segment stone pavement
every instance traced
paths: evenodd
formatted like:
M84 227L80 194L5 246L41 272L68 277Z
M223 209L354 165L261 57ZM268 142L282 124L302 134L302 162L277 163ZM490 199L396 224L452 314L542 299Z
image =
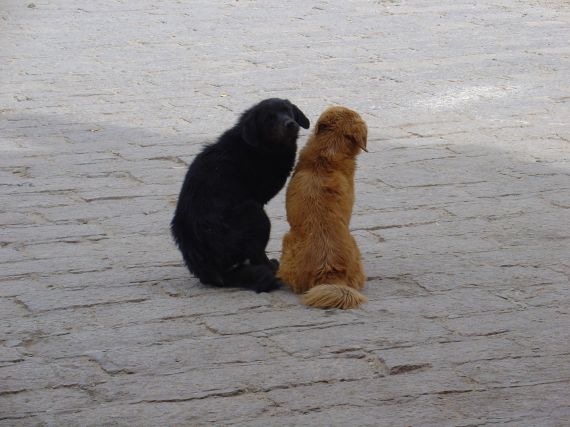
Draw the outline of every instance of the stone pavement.
M0 18L0 426L332 425L339 426L569 426L570 420L570 8L568 2L551 0L458 1L243 1L2 0ZM360 156L353 229L362 250L369 279L365 291L371 301L360 310L344 311L307 309L287 290L258 295L243 290L216 290L199 285L187 272L169 236L168 225L187 165L202 146L234 122L240 111L262 98L287 97L300 106L314 122L324 108L336 102L358 110L370 125L370 153ZM286 226L282 193L267 207L274 224L269 251L277 257Z

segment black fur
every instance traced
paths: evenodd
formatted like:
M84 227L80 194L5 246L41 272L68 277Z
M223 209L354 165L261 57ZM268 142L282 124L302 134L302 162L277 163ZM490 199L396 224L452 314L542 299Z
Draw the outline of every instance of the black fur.
M264 210L264 205L282 189L293 167L296 154L299 126L309 128L309 121L297 107L287 100L273 98L262 101L245 112L234 127L223 133L216 143L208 146L196 157L190 166L184 181L171 227L171 231L189 270L204 283L217 286L238 286L261 292L271 291L279 287L281 283L275 276L278 265L277 261L268 259L265 250L270 234L270 221Z

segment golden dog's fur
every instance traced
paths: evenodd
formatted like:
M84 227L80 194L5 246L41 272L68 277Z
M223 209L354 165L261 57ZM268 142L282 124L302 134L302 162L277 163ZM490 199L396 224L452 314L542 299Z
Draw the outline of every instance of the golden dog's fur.
M355 159L362 149L366 151L367 135L367 125L357 113L344 107L329 107L320 117L308 142L300 154L299 160L287 189L286 200L287 219L291 230L284 236L282 255L278 276L289 285L295 293L304 293L303 303L309 306L323 308L355 308L368 299L357 290L363 288L366 278L357 245L349 230L349 226L354 200L354 187Z

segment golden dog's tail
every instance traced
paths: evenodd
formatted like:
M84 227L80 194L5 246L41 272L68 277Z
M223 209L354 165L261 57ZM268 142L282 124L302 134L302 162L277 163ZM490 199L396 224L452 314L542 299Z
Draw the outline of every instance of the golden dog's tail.
M308 306L318 308L329 308L350 309L355 308L368 301L367 297L362 294L357 290L348 286L339 284L321 284L312 288L303 295L302 299L302 303Z

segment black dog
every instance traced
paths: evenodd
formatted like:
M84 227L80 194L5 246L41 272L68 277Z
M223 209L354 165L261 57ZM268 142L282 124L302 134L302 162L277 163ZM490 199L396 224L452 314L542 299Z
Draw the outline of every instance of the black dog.
M203 283L218 286L238 286L261 292L267 292L278 288L281 283L275 276L279 261L268 259L265 250L270 234L270 221L264 210L264 205L282 189L293 167L296 154L299 125L306 129L311 125L299 108L287 100L274 98L262 101L245 112L234 127L223 133L216 143L208 146L196 157L190 166L184 181L171 227L171 231L189 270Z

